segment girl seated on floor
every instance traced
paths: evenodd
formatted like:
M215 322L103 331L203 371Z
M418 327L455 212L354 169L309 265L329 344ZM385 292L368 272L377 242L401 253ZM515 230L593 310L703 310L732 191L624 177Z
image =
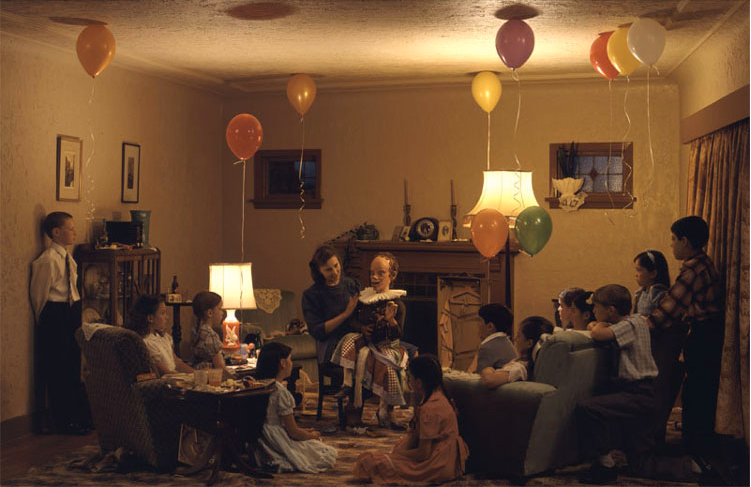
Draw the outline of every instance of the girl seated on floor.
M361 480L370 480L376 484L401 484L410 483L429 484L445 482L459 477L464 474L465 462L469 453L468 447L459 434L456 412L446 396L442 380L442 369L437 359L431 355L420 355L409 362L407 377L412 391L418 396L420 404L416 409L410 432L399 441L390 454L385 453L367 452L359 455L353 470L355 477Z
M262 347L257 362L256 379L275 379L274 390L269 399L266 418L257 447L253 451L258 464L279 472L292 471L300 471L310 473L319 473L335 465L338 452L335 448L320 441L320 433L312 428L302 428L297 425L293 412L295 401L292 395L282 383L290 374L292 369L291 348L284 344L272 341Z
M153 366L160 376L169 373L183 372L188 373L194 371L191 367L184 363L174 352L172 336L168 333L168 322L166 305L163 297L158 296L140 295L134 304L125 327L134 331L142 337L148 349Z
M539 348L537 346L543 334L552 334L554 327L550 321L540 316L532 316L523 320L520 324L520 330L514 341L520 357L509 362L501 368L495 369L488 367L480 372L482 384L490 389L510 382L527 380L532 374L534 363L534 359Z

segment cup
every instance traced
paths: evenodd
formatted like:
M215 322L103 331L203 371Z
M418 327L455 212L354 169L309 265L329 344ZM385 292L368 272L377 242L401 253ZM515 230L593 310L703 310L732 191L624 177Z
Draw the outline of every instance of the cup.
M209 385L214 386L219 386L222 381L222 376L223 370L218 368L216 369L208 369L208 381Z
M199 388L207 384L208 380L208 371L204 369L203 370L199 369L194 371L194 383L195 387Z

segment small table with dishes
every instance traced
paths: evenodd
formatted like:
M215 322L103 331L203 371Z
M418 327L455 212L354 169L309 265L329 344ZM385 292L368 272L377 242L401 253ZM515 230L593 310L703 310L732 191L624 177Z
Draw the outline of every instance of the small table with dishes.
M248 359L247 364L230 366L227 366L227 369L234 373L236 378L240 379L248 376L255 377L257 359ZM292 369L289 378L286 379L287 383L287 388L292 394L295 399L297 406L302 399L302 395L296 391L296 384L300 377L301 365L293 363Z
M190 378L190 374L172 374L168 379L168 397L175 402L175 409L178 413L183 424L204 432L212 436L208 446L190 468L177 472L186 475L194 474L210 466L213 470L206 485L211 485L217 480L221 466L234 464L242 473L259 478L274 478L269 474L256 469L252 464L252 446L255 440L259 438L265 418L269 397L274 389L274 380L257 380L250 378L225 380L220 386L203 385L195 386Z

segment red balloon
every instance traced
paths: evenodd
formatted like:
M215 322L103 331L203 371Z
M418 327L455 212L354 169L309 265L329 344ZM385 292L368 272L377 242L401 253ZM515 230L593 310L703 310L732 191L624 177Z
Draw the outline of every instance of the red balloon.
M613 66L608 57L607 52L607 47L608 41L613 32L613 31L600 33L592 44L590 50L590 60L593 67L598 73L607 79L611 80L616 78L620 72Z
M509 231L508 223L502 214L498 211L494 209L482 209L472 220L471 228L472 242L480 254L487 258L492 258L502 249L505 244L508 237Z
M227 127L226 134L227 143L235 156L242 160L248 159L252 157L261 145L263 134L262 126L255 116L248 114L238 114L229 123Z
M534 47L534 34L530 26L523 21L518 19L511 19L504 23L496 34L496 47L499 57L506 66L512 69L516 69L523 65L532 54Z

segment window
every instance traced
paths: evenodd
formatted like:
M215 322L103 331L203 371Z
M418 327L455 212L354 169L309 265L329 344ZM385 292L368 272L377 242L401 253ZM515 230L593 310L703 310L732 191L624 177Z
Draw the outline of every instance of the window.
M252 201L256 209L266 209L299 208L302 204L300 197L300 150L259 150L254 157L254 197ZM321 149L307 149L303 152L301 176L306 209L320 209L322 204L321 191Z
M545 198L551 208L559 208L559 199L560 193L553 188L552 179L560 179L568 176L584 180L581 191L587 193L586 200L580 209L632 209L636 199L633 195L633 143L612 142L606 143L550 144L550 191L553 196ZM558 160L561 148L564 155L571 154L572 165L564 170ZM571 171L570 175L565 173Z

